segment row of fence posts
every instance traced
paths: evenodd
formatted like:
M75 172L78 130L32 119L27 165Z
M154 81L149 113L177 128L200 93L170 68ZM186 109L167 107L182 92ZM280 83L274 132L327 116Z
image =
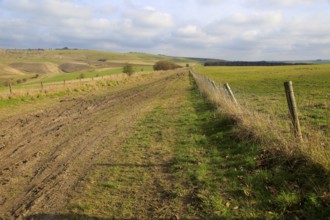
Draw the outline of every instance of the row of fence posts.
M10 95L14 94L13 93L13 91L12 84L10 83L8 83L8 86ZM40 87L41 91L44 91L44 86L43 82L40 82ZM63 85L65 88L66 84L66 80L63 81ZM94 80L94 78L91 79ZM81 79L80 82L81 84Z
M8 86L10 95L14 94L13 93L13 90L12 85L9 81ZM44 90L44 86L43 82L40 82L40 87L42 91ZM66 84L66 80L63 81L63 85L65 88ZM80 78L79 81L80 85L82 82L82 78ZM92 77L91 80L94 81L94 77ZM102 79L105 79L103 78L105 77L101 76Z
M299 120L298 114L298 110L297 105L295 99L292 81L287 81L289 82L284 82L284 85L286 97L290 115L291 120L295 137L301 142L303 142L302 133ZM228 83L222 84L225 91L233 103L238 106L238 103ZM218 91L218 89L214 81L207 78L208 81L212 84L214 89Z
M13 93L13 91L11 83L8 83L8 86L10 95L14 94ZM40 82L40 87L42 92L44 90L44 86L43 82ZM66 85L66 81L64 79L64 85L63 83L64 87Z

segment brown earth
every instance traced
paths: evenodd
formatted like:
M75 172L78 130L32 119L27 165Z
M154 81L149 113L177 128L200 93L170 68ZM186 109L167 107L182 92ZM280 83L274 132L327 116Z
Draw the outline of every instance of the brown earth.
M107 153L111 153L110 149L116 146L120 147L130 133L133 127L141 117L153 108L156 102L160 100L164 91L175 90L172 85L175 81L179 80L176 74L165 73L151 78L147 78L138 85L125 86L99 94L94 94L73 98L63 98L57 105L23 115L16 115L0 121L0 218L9 219L22 218L43 213L57 213L65 208L75 191L75 187L93 165L93 161Z
M20 71L23 72L39 74L54 73L58 73L59 71L57 65L58 64L48 63L33 63L20 62L16 63L13 63L9 64L10 67Z
M88 71L93 70L93 68L87 64L81 63L65 63L60 65L60 69L64 72L69 73L73 72Z

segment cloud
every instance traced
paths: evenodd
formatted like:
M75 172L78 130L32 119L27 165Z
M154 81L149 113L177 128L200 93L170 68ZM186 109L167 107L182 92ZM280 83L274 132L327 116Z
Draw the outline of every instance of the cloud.
M268 8L266 9L272 8L274 9L275 8L292 7L297 8L305 6L312 6L316 4L320 4L329 3L330 1L330 0L269 0L265 1L255 0L243 0L243 4L249 7L250 6L258 8Z
M219 4L225 1L223 0L197 0L197 4L198 2L199 4L208 6L211 5Z
M201 30L198 26L190 24L191 25L181 26L183 27L178 27L177 30L172 33L171 39L168 39L179 47L185 47L186 50L188 48L186 47L197 48L207 48L212 46L215 42L216 38L207 34Z
M253 40L261 36L271 32L275 29L278 29L283 23L283 15L279 12L268 12L254 13L248 14L240 12L236 12L230 16L217 21L212 22L205 26L204 30L207 34L221 37L223 40L238 39Z
M158 11L152 7L145 7L140 9L128 10L125 14L132 22L132 23L141 27L152 28L167 28L173 26L174 23L170 14L159 11Z
M79 18L83 18L90 15L90 10L77 4L75 4L71 1L67 0L17 0L13 1L5 0L3 4L5 8L21 13L16 15L20 16L24 15L30 17L44 17L73 18L71 17Z
M2 0L0 4L0 47L45 48L65 46L92 49L127 51L139 51L174 55L214 57L228 59L275 59L288 57L297 59L309 56L313 57L330 58L330 53L328 49L330 44L330 29L329 20L330 0L269 0L266 5L263 1L251 0L183 0L174 5L164 1L135 1L131 0L121 1L109 1L101 0L96 2L71 0Z

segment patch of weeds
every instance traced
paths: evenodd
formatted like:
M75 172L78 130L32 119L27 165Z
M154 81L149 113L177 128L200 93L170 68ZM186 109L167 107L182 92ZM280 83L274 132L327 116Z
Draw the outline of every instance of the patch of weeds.
M71 212L75 213L78 212L86 212L91 208L88 205L82 202L80 202L70 205L69 210L70 208Z
M298 194L294 192L286 192L282 191L277 197L276 195L275 201L278 206L279 207L281 208L283 212L284 212L291 207L298 205L300 202L300 198Z
M119 184L114 182L108 181L107 182L103 182L99 183L100 186L105 188L116 189L120 186L117 185Z
M15 105L19 104L20 100L16 98L9 98L11 99L6 99L0 100L0 107L3 107Z

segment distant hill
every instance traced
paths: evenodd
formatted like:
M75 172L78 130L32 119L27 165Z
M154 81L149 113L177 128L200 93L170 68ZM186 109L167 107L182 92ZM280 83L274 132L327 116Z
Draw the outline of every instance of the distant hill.
M180 66L191 65L200 63L198 60L180 57L176 57L160 55L155 55L136 52L124 53L89 50L84 50L63 48L54 50L50 49L0 49L0 84L9 80L13 81L20 80L27 80L37 75L42 75L43 78L47 78L48 75L65 74L78 72L95 71L105 71L123 67L127 62L133 66L142 68L146 66L151 69L154 64L159 61L164 60L173 62Z

